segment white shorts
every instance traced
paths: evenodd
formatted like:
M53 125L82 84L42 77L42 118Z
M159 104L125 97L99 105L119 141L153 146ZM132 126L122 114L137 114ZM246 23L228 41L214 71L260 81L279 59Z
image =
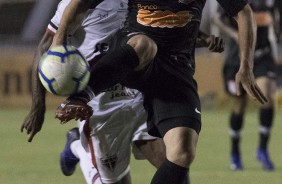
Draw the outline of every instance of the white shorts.
M129 167L131 152L131 145L138 140L153 140L157 138L150 136L147 132L147 127L146 123L147 115L143 106L143 98L141 93L135 90L127 89L120 85L116 85L105 93L102 93L93 100L88 103L93 109L94 113L89 122L91 139L87 139L86 135L90 133L84 131L86 126L83 127L84 122L81 122L80 126L81 138L81 142L86 151L92 159L92 163L94 164L98 171L103 183L113 183L118 181L124 177L129 171ZM132 145L133 153L137 159L142 159L142 155L136 147Z

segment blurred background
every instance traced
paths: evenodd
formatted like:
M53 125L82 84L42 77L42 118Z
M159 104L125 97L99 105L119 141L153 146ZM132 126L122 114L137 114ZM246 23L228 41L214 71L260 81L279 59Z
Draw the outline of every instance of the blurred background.
M53 119L55 109L64 98L58 97L48 94L46 122L43 129L35 138L32 144L27 143L27 138L25 134L20 134L20 127L30 107L31 101L31 75L32 59L38 43L47 27L48 22L55 12L59 0L0 0L0 139L0 183L10 184L35 183L84 183L83 178L79 170L74 176L67 178L60 173L58 162L58 156L65 143L65 132L77 124L73 123L58 128L58 122ZM203 117L204 126L199 144L198 156L191 172L192 181L199 184L231 184L236 183L245 184L263 184L267 183L280 184L282 179L281 137L282 131L282 123L277 123L273 136L273 141L270 146L273 150L273 157L277 165L277 172L269 174L261 171L260 166L253 161L257 131L253 131L252 126L257 126L257 116L256 111L252 111L252 106L257 106L257 101L250 106L250 116L246 118L249 122L245 128L247 140L243 145L244 152L254 152L246 155L243 159L251 164L246 166L247 173L232 173L228 168L229 160L227 123L230 101L223 88L222 70L224 54L212 54L206 49L198 49L196 53L196 63L197 67L195 77L198 82L200 98L204 110ZM277 111L278 111L276 121L282 121L281 113L282 103L282 35L282 17L282 0L278 0L274 10L276 19L275 27L278 46L278 52L277 69L278 73L277 82L278 88L275 99ZM133 177L137 184L147 184L154 170L146 161L139 163L133 162ZM219 31L210 23L210 19L216 10L217 5L216 0L208 0L205 9L201 27L206 33L218 35Z
M0 79L1 83L0 90L0 108L11 107L28 107L30 103L31 83L31 74L32 57L38 43L46 28L49 21L56 9L59 0L0 0ZM203 99L203 106L211 106L225 101L225 96L222 84L222 67L224 54L212 54L205 49L199 49L197 52L197 69L195 77L198 81L200 94ZM213 1L207 1L201 26L203 31L211 34L220 35L216 27L210 24L210 19L216 10L217 3ZM275 16L277 17L276 28L278 47L279 58L277 62L278 76L277 80L279 87L281 86L282 64L282 48L281 44L282 38L280 30L282 26L282 22L279 18L279 14L281 10L281 1L276 1L277 3ZM47 101L48 105L57 104L56 97L52 97Z

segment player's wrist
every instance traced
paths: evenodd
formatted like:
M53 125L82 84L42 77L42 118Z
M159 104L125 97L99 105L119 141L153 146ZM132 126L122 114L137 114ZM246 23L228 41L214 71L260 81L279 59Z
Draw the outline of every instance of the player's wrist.
M253 68L253 63L249 61L252 61L250 59L246 59L242 58L240 68L240 70L251 70L252 72Z

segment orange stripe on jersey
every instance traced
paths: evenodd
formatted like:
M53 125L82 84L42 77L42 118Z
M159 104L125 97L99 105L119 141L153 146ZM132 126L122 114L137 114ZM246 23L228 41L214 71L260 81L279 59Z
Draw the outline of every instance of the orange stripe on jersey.
M138 12L137 18L137 22L145 26L157 27L162 28L166 28L183 27L188 24L191 20L193 15L188 11L180 11L176 13L166 10L164 11L156 10L158 11L152 11L141 9Z
M272 24L273 22L273 20L271 14L268 12L255 12L255 17L257 25L258 26L268 26Z

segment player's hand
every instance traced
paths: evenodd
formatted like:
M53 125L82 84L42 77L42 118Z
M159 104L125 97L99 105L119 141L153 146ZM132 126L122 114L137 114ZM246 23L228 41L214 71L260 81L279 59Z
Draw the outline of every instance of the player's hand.
M208 46L207 45L208 49L212 52L215 52L220 53L224 51L224 40L222 38L214 36L215 35L211 35L205 40Z
M21 126L21 132L24 132L25 129L28 136L28 142L32 142L32 141L34 137L41 129L44 121L45 107L46 106L39 106L35 108L32 108L29 113L26 117L24 121Z
M244 89L248 94L248 95L257 100L262 104L266 103L268 101L256 83L255 80L253 73L251 70L245 70L240 68L240 69L236 75L236 79L235 77L236 82L237 94L238 96L242 94L242 90Z

